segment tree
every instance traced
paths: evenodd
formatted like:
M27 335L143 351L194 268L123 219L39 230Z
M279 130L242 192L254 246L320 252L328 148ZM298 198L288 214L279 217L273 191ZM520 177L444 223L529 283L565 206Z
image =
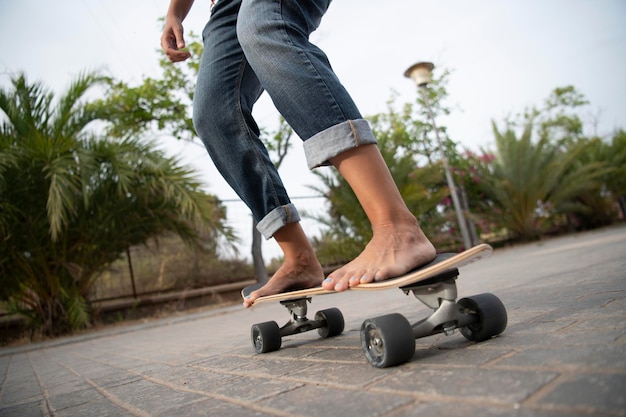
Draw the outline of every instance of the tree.
M589 150L589 144L581 141L572 144L564 150L558 145L552 143L549 135L541 136L535 144L532 140L533 126L532 122L527 123L519 138L510 126L502 133L493 121L493 130L496 143L495 159L491 163L484 165L481 175L481 185L485 193L494 205L493 214L499 218L499 223L513 233L515 237L525 240L536 239L547 230L556 215L579 211L581 207L575 202L576 198L596 188L600 179L606 172L604 162L580 163L581 156Z
M610 223L613 217L610 184L614 184L615 175L625 158L618 150L612 151L610 146L598 137L584 132L589 130L583 120L582 111L589 103L584 96L572 86L555 88L541 106L534 106L515 116L505 119L503 134L493 125L497 149L495 153L488 149L480 159L471 154L466 161L470 168L481 167L479 176L471 175L469 188L483 195L483 198L471 198L479 209L473 208L492 220L491 225L499 224L512 231L514 235L523 239L533 239L549 229L557 230L563 227L583 229ZM515 131L523 131L519 139L515 138Z
M12 89L0 91L0 108L4 115L0 138L0 276L0 299L7 302L11 309L28 317L32 325L48 335L54 335L87 325L90 319L88 295L97 275L129 247L168 233L176 234L192 245L214 248L217 238L231 239L231 232L224 224L224 211L213 196L205 194L191 172L180 167L175 159L167 157L150 143L129 137L118 139L100 137L89 129L93 122L107 120L103 108L83 99L87 91L104 81L96 74L85 74L78 77L58 100L39 83L29 84L23 74L12 79Z
M605 156L604 158L613 170L610 174L605 175L604 182L606 189L617 202L619 205L623 219L626 218L626 131L622 130L618 130L613 136L610 145L606 145L602 147Z
M144 77L141 83L136 86L132 86L121 80L107 79L107 91L104 99L99 100L95 103L111 122L107 127L109 135L117 137L133 136L138 137L147 133L153 136L157 133L161 135L168 135L181 140L193 141L197 138L193 124L191 111L194 93L195 83L200 63L203 47L197 35L192 32L188 35L189 41L186 46L192 54L191 58L183 63L173 64L164 56L158 61L163 74L158 78Z

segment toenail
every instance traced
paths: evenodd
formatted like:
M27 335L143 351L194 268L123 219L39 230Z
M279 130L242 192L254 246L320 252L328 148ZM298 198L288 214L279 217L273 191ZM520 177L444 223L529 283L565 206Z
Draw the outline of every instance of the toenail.
M247 295L243 298L248 299L252 298L251 297L250 295Z
M329 277L325 279L324 278L324 282L328 283L333 281L333 279Z
M377 275L375 277L375 281L382 281L383 279L381 276Z
M358 278L354 276L352 276L349 281L351 282L355 282L358 281Z

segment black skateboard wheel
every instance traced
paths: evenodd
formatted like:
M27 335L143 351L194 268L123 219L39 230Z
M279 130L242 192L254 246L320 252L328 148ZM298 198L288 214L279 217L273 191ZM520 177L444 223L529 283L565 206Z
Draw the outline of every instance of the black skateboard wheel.
M489 339L502 333L506 328L508 319L506 309L500 299L494 295L489 293L481 294L461 299L456 303L471 314L476 316L476 322L460 329L461 334L469 340L479 342Z
M320 320L326 322L325 326L318 328L318 334L323 338L331 337L336 336L342 333L345 325L344 318L340 310L336 308L331 308L323 310L317 312L315 316L315 320Z
M280 333L280 329L277 323L273 321L254 324L251 329L251 338L253 347L256 353L265 353L279 350L282 342Z
M367 360L375 367L382 368L398 365L407 362L413 357L415 350L415 340L411 325L403 315L396 313L365 320L361 327L361 342L362 348Z

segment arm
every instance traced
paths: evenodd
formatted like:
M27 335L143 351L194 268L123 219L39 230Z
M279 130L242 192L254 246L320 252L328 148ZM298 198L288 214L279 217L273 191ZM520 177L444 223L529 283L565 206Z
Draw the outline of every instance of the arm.
M161 39L161 47L171 62L178 62L186 60L190 57L190 53L185 51L180 51L180 49L185 47L182 22L192 7L193 0L171 0L169 8L165 18L164 30Z

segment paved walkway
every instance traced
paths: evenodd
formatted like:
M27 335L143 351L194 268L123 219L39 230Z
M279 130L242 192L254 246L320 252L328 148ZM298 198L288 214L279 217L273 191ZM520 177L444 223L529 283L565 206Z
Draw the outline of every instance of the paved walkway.
M429 310L420 303L396 290L360 294L340 294L312 299L311 311L331 306L340 306L346 318L346 331L336 338L318 339L316 331L285 338L281 351L255 356L248 337L251 324L269 320L286 321L287 311L280 305L262 305L251 311L236 306L137 325L119 327L91 334L47 343L0 350L0 416L336 416L451 416L626 416L626 227L618 227L495 251L492 257L463 268L458 283L460 297L487 291L497 294L508 308L509 326L502 336L480 344L469 343L457 332L451 336L438 335L418 340L416 353L411 362L395 368L377 369L367 364L360 349L359 328L363 319L397 310L414 320L427 316Z

